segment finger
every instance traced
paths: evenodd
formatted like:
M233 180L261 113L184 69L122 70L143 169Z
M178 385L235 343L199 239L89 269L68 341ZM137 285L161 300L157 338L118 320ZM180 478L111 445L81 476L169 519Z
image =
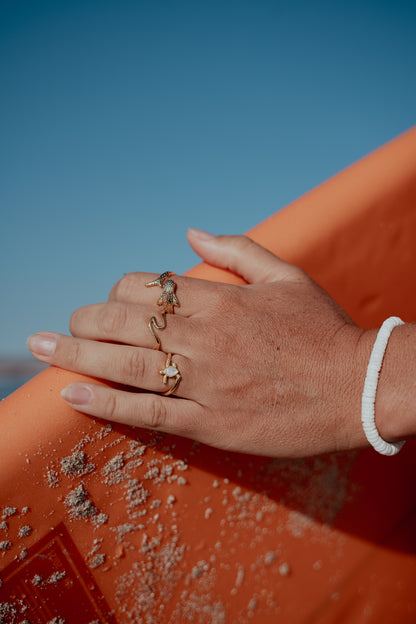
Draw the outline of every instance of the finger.
M239 275L249 283L262 283L280 280L293 279L300 273L298 268L282 260L269 251L259 245L246 236L215 236L206 232L189 228L187 238L192 248L202 259L215 266L227 269Z
M166 377L159 372L167 367L167 356L163 352L142 348L111 344L75 338L49 332L40 332L29 337L28 346L34 356L40 360L65 369L125 385L156 392L166 392L175 381L174 368L169 372L173 375ZM176 395L189 397L187 393L192 386L190 375L191 367L187 358L174 354L172 366L176 365L181 378Z
M109 295L109 301L115 301L138 304L152 307L156 311L163 311L163 306L161 299L164 290L157 284L146 288L146 284L153 282L157 279L158 274L142 273L137 272L124 275L112 288ZM201 309L201 295L206 292L205 281L192 278L185 278L180 276L172 275L171 279L175 282L176 286L175 291L175 295L180 304L174 306L174 314L187 317L191 316Z
M71 407L86 414L113 421L137 427L143 427L196 439L200 437L204 421L202 407L190 400L143 393L139 394L91 384L76 382L63 389L61 395Z
M106 303L92 304L78 309L72 315L70 321L70 333L75 337L87 339L121 343L153 349L158 345L149 327L150 318L155 317L158 325L162 325L162 314L153 307L114 301ZM153 325L153 329L160 339L162 347L165 352L179 352L183 355L189 356L192 349L193 338L199 331L196 319L191 318L187 319L181 316L169 314L166 318L166 325L163 329L159 329Z

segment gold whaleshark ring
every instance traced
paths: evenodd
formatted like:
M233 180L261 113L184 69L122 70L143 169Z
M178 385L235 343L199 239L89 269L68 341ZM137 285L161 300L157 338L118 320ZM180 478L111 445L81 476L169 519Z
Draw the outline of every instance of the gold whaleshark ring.
M156 316L152 316L149 321L148 324L149 329L156 342L155 350L161 350L161 342L155 330L162 330L166 328L166 314L173 314L175 306L180 307L179 301L175 293L176 287L176 283L170 278L175 274L169 270L160 275L156 279L145 284L146 287L158 286L162 288L162 292L156 304L163 308L161 315L163 320L159 323Z
M180 304L175 294L176 284L172 279L165 279L162 285L162 292L157 303L158 305L163 307L163 312L170 314L170 313L174 314L174 306L180 307Z

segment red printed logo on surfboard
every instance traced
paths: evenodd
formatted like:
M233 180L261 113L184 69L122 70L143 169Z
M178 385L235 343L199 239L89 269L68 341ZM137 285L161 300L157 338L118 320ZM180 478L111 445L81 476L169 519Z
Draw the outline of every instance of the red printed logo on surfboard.
M2 571L0 591L0 624L19 624L23 622L33 624L116 624L116 621L105 599L63 523L61 523L27 551L27 557L23 561L15 561Z

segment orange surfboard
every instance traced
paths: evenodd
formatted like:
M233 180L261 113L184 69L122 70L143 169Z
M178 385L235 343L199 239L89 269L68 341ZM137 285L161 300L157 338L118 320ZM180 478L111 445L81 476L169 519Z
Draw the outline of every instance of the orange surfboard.
M0 404L0 622L42 624L152 624L339 623L414 623L416 619L416 538L415 444L409 441L400 454L390 459L369 450L298 460L270 459L218 451L188 440L108 423L81 415L67 407L60 396L60 389L81 376L50 367ZM304 268L364 327L378 327L387 316L398 315L408 322L416 319L416 292L412 286L416 254L416 128L350 167L253 229L248 235L283 258ZM188 274L211 280L235 282L237 278L201 263Z

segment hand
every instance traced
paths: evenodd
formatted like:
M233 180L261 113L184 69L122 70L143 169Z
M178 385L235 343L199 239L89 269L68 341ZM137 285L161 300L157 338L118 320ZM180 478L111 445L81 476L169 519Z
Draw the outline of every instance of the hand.
M156 304L161 292L159 288L145 288L145 284L158 276L144 273L127 274L112 288L108 302L79 308L72 316L70 326L72 337L43 332L30 337L27 344L35 357L50 364L130 387L119 389L88 383L74 383L63 390L63 397L72 407L86 414L127 424L185 436L222 449L276 457L297 457L353 448L366 444L360 421L361 392L370 350L362 339L365 332L357 327L340 307L302 270L283 261L244 236L214 236L191 229L187 238L195 251L210 264L228 269L244 278L249 285L237 286L175 276L180 307L167 316L167 328L158 331L163 351L154 350L155 341L149 330L148 321L154 314L160 320L160 309ZM159 371L165 368L166 353L171 353L182 377L174 396L162 396L166 389Z

